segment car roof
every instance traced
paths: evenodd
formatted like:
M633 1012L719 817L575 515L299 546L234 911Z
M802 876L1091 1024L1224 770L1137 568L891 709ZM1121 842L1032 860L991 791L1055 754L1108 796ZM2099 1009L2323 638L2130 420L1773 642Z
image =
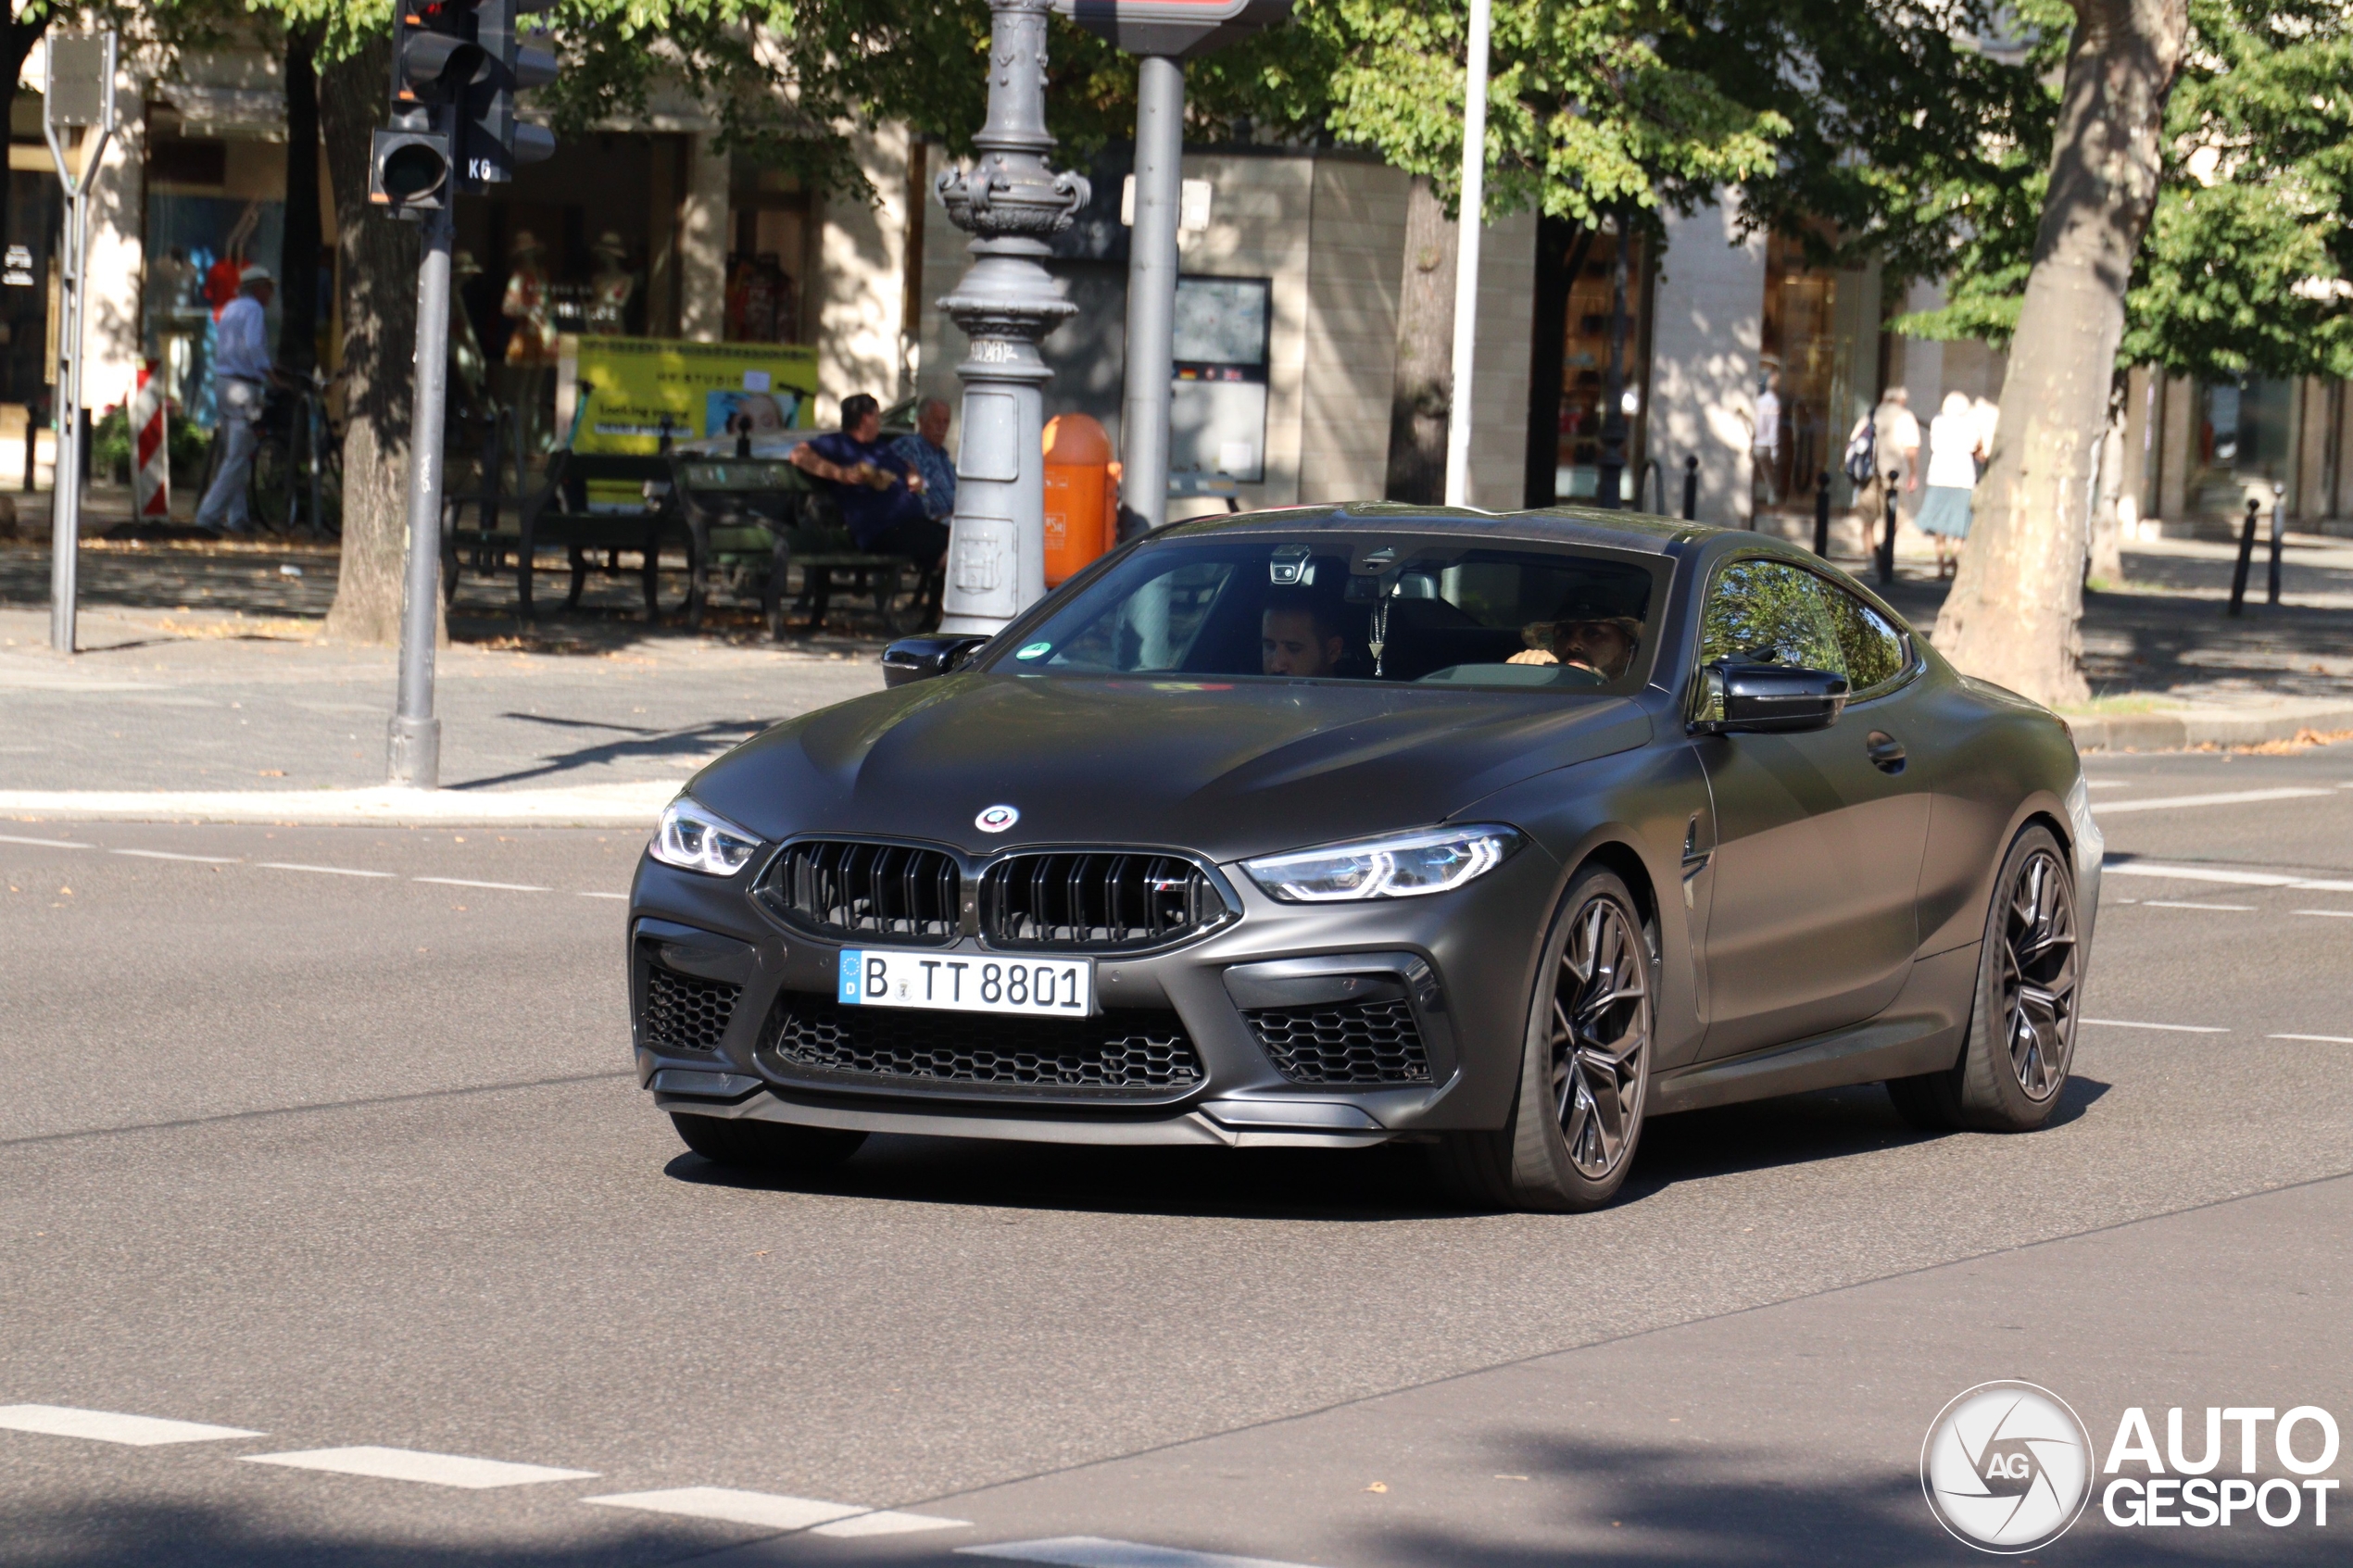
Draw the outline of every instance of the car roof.
M1189 520L1163 529L1162 537L1198 537L1211 534L1374 531L1442 534L1476 534L1497 539L1594 546L1663 556L1682 554L1689 546L1714 535L1737 532L1643 513L1576 507L1505 511L1384 502L1357 502L1339 505L1278 508Z

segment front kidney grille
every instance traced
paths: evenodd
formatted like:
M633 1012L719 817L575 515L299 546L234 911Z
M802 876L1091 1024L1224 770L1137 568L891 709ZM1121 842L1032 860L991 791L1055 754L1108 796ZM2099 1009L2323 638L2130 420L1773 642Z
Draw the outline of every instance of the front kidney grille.
M1276 1068L1293 1083L1316 1085L1412 1084L1431 1081L1426 1049L1409 1003L1399 999L1247 1010L1245 1016Z
M789 992L780 995L769 1020L766 1046L783 1066L828 1076L845 1075L895 1087L964 1085L1164 1097L1200 1083L1201 1061L1176 1014L1166 1010L1128 1010L1081 1019L1043 1019L841 1005L830 997Z
M962 877L956 859L943 851L905 846L850 840L814 840L791 844L779 855L761 884L759 896L788 922L822 935L849 938L883 937L918 945L950 942L959 932Z
M1183 858L1146 853L1087 851L1013 855L989 865L982 879L979 897L981 932L988 944L998 948L1111 951L1149 948L1222 924L1231 911L1207 872Z
M658 1051L675 1050L711 1051L717 1048L740 997L741 985L681 973L648 960L645 970L645 1003L641 1022L641 1039L646 1047Z

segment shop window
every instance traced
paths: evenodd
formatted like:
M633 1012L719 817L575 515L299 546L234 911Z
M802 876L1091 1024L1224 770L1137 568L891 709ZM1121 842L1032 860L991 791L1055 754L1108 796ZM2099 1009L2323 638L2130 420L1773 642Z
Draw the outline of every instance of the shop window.
M2242 509L2251 486L2259 489L2268 499L2271 483L2288 481L2296 389L2290 381L2252 378L2241 383L2201 384L2196 404L2197 431L2191 495L2196 511L2233 516Z
M1564 344L1554 495L1561 502L1592 503L1597 495L1613 314L1613 272L1618 237L1604 231L1592 236L1582 265L1569 287ZM1645 377L1647 249L1638 235L1629 244L1626 333L1620 364L1625 390L1627 427L1622 498L1631 501L1641 495L1640 415Z
M1760 511L1810 506L1818 473L1831 467L1845 436L1836 413L1847 402L1847 362L1838 325L1841 282L1858 276L1809 267L1798 237L1777 232L1768 238L1758 383L1754 390L1757 424L1754 438L1755 501Z

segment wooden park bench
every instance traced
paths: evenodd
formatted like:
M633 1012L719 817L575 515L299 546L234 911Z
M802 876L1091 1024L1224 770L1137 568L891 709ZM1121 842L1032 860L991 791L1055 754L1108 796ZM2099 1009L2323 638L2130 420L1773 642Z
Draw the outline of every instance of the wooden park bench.
M859 550L824 485L782 458L728 457L677 452L669 457L671 493L691 543L687 623L698 626L715 592L741 604L758 603L772 638L784 636L791 571L798 567L813 624L822 624L837 573L850 573L854 596L869 597L886 630L895 635L913 628L925 613L925 566L905 557Z
M673 543L691 556L691 544L672 489L672 462L668 457L585 454L560 447L551 455L541 486L522 500L515 531L501 529L495 484L486 497L459 496L445 510L443 545L445 592L454 596L460 569L490 574L513 570L521 618L530 620L535 608L534 585L542 550L563 549L570 580L564 608L576 609L590 571L623 575L622 555L635 555L649 621L660 614L659 576L661 549ZM623 486L641 496L641 510L611 508L609 491ZM592 510L590 485L606 488L603 507ZM476 505L472 527L463 524L463 505Z

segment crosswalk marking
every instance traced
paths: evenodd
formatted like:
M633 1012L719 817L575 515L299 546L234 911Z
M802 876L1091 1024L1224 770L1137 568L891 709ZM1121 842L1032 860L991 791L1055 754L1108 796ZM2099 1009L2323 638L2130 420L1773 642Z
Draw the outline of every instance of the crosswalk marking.
M1163 1547L1093 1537L1074 1537L960 1548L958 1553L1054 1565L1060 1568L1302 1568L1298 1564Z
M468 1489L480 1489L594 1477L598 1473L383 1447L363 1446L241 1456L245 1461L330 1473L398 1480Z
M915 1513L863 1509L857 1506L783 1495L714 1486L689 1487L596 1497L580 1499L592 1504L679 1516L735 1523L778 1530L800 1531L836 1537L860 1537L966 1526L967 1522Z
M0 1428L32 1433L143 1447L260 1436L263 1433L220 1425L50 1405L23 1404L0 1407Z

